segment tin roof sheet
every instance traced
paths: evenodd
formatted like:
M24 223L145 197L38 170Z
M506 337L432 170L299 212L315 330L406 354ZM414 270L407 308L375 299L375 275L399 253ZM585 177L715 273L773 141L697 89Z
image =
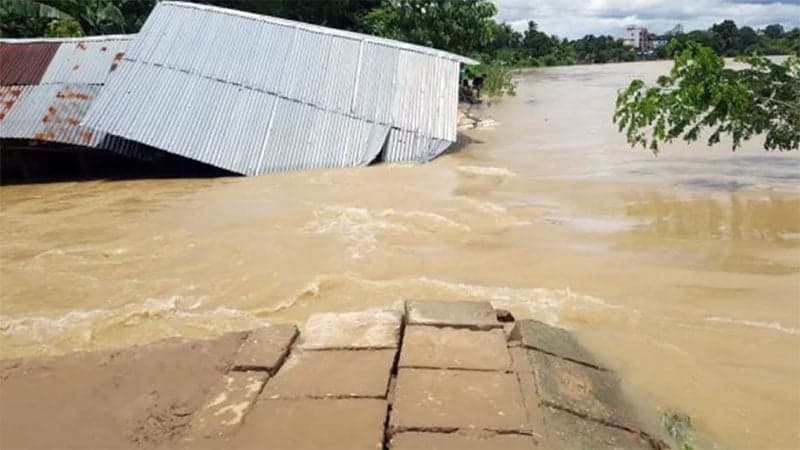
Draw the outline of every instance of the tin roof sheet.
M112 149L125 155L142 159L151 159L152 155L140 144L123 140L80 125L81 120L100 91L111 69L122 60L126 48L131 39L131 35L46 39L1 39L0 45L2 84L0 88L0 138L41 140L104 149Z
M0 85L30 85L52 83L76 83L99 84L103 83L112 65L121 60L133 35L115 35L73 38L4 39L0 39Z
M54 142L115 151L126 156L147 160L152 159L153 155L140 144L126 141L80 125L82 120L92 101L103 86L95 85L60 83L52 83L45 85L23 86L0 86L0 139L28 139Z
M436 50L368 36L206 6L174 2L159 2L125 55L125 59L83 121L88 126L239 173L253 175L300 168L349 166L368 163L389 142L386 154L398 161L425 161L444 149L442 142L455 142L459 64L466 59ZM397 138L387 140L390 129Z
M12 43L2 41L0 45L0 85L25 85L38 84L48 67L53 56L61 44L55 42L35 43Z
M100 134L79 125L91 101L99 93L100 86L48 84L50 85L0 87L0 98L16 97L15 105L8 110L0 123L0 138L24 138L77 144L87 146L96 146L100 141ZM14 94L21 91L20 95Z
M125 62L115 75L116 86L125 90L124 94L118 91L100 97L93 106L94 111L107 111L91 120L93 128L113 130L113 134L236 172L247 174L261 174L280 171L332 167L343 167L367 164L379 153L389 130L388 126L363 121L258 91L189 74L147 65L140 67ZM131 109L116 108L118 95L124 95L126 104L137 106ZM145 83L127 82L140 77L146 79ZM155 79L160 89L152 88Z
M303 30L314 33L357 41L361 41L419 53L439 58L448 59L465 64L479 64L476 60L452 53L432 48L366 34L331 28L285 19L203 4L178 1L163 1L158 4L169 7L180 7L193 10L227 16ZM210 17L207 13L203 17Z
M121 37L123 38L83 40L62 43L54 55L41 80L41 84L52 83L68 83L103 84L112 66L122 60L132 37Z

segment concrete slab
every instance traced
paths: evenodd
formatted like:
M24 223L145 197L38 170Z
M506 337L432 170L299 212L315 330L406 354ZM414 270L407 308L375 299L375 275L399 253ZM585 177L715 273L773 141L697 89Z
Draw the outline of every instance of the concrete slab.
M580 362L597 367L601 367L594 357L590 354L580 345L572 334L565 330L551 326L535 320L521 320L516 323L510 337L511 340L520 342L522 346L533 349L535 349L571 360Z
M528 353L536 374L537 391L543 403L574 412L593 419L635 429L640 429L635 413L622 397L618 379L614 373L595 369L536 351L529 350Z
M424 326L406 326L399 363L399 367L451 368L504 371L510 368L511 361L506 344L505 335L501 329L496 329L481 331L467 329L443 328Z
M498 321L494 310L490 303L486 302L456 301L452 302L436 301L408 301L406 307L408 324L419 325L447 326L464 328L481 329L501 328L502 324Z
M270 324L270 325L251 331L247 338L240 348L234 360L234 370L264 370L274 374L288 353L291 345L298 333L296 325L291 324Z
M222 448L249 450L257 449L292 450L381 450L383 443L387 404L386 400L368 399L304 399L302 400L261 400L254 407L232 440Z
M303 332L299 340L299 347L308 350L343 349L382 349L398 347L402 317L402 311L391 309L376 309L364 311L343 313L324 313L312 315L308 320L303 328Z
M470 429L512 432L523 432L529 429L524 408L521 401L519 386L515 375L501 372L423 369L400 369L398 374L390 425L393 432L429 430L440 430Z
M546 408L546 425L547 435L542 443L541 447L554 450L649 450L653 449L648 440L639 434L616 428L603 425L593 421L583 419L569 413L551 408Z
M257 398L269 376L266 372L260 371L237 372L233 371L225 375L218 385L211 389L211 395L206 403L192 415L192 419L190 435L198 437L219 437L228 434L234 426L240 424L245 414Z
M270 399L287 398L361 397L385 398L396 350L377 350L347 351L339 350L337 351L302 351L293 353L277 374L264 388L262 398Z
M505 434L483 433L469 434L457 432L450 433L404 432L393 436L389 445L390 450L510 450L534 450L534 445L530 436L514 434Z
M521 391L523 404L527 414L528 422L534 437L539 438L544 435L544 422L543 411L546 407L542 406L540 397L537 391L536 381L529 362L527 352L523 347L513 347L509 349L512 359L512 364L514 371L517 376Z

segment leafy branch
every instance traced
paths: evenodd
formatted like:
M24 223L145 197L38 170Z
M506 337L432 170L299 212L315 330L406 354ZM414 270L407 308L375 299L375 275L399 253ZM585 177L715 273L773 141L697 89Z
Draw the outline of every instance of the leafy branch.
M687 142L697 141L703 133L708 133L707 141L710 146L719 142L722 135L730 135L734 151L745 141L757 135L765 135L764 148L768 150L792 150L800 147L800 59L792 56L779 63L757 55L738 57L736 61L745 65L741 70L725 67L725 61L710 48L690 42L675 57L674 65L669 74L659 77L655 86L646 86L642 80L633 80L628 87L618 93L613 120L632 146L640 145L657 153L661 142L673 142L677 137Z

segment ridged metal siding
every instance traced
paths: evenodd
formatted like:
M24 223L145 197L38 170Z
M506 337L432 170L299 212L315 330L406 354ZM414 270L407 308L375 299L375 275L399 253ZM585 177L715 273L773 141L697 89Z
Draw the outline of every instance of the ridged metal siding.
M85 118L85 125L232 171L252 175L287 170L367 164L387 143L386 158L391 161L426 161L445 149L442 143L455 141L459 63L472 61L448 53L374 37L194 4L160 2L126 52L125 59Z
M53 83L53 84L29 86L0 86L0 100L4 104L11 99L15 99L12 107L0 113L0 139L29 139L77 145L85 147L112 149L116 152L140 159L150 159L153 155L139 144L109 137L104 133L81 126L80 123L93 100L103 86L96 85Z
M22 42L0 42L0 85L29 85L38 84L49 65L60 44L53 42L38 43Z
M41 80L40 84L53 83L103 84L106 79L113 64L122 60L131 38L115 38L106 40L100 39L62 43L54 55Z
M149 65L137 66L126 61L114 76L115 83L106 87L103 95L93 105L93 110L108 112L90 120L95 129L110 130L113 134L195 159L239 173L258 174L280 171L328 167L342 167L366 164L378 154L388 132L388 126L366 122L258 91ZM137 106L129 109L115 108L121 96L127 104ZM163 129L192 131L189 133L164 133ZM152 83L158 83L159 89L151 89ZM146 82L136 82L140 78Z
M96 146L100 141L101 136L86 128L79 125L91 101L99 93L100 86L51 84L47 85L16 87L23 90L19 100L0 123L0 138L24 138L69 143L92 147ZM0 87L0 96L16 88L14 87Z
M32 65L25 70L19 69L6 69L8 73L25 75L8 78L8 81L27 82L27 85L16 84L0 86L0 138L41 140L109 150L140 159L151 159L153 154L141 144L118 138L80 125L92 102L101 90L112 65L120 61L132 36L111 36L107 38L102 37L35 40L4 40L0 45L14 48L14 65ZM41 55L50 55L47 62Z

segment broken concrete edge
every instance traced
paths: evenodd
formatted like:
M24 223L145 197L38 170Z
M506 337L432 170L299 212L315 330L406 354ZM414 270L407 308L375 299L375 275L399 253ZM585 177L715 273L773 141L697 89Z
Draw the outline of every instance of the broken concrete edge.
M267 372L271 377L274 376L283 365L289 356L300 333L295 323L281 323L277 325L290 325L294 327L294 330L287 343L275 362L273 366L270 367L263 365L240 364L234 363L230 369L230 371L260 371ZM247 343L248 339L259 329L251 329L253 330L248 330L246 336L242 340L237 357Z
M542 399L540 395L536 372L531 365L527 350L537 350L520 346L509 348L512 359L512 365L518 379L521 393L521 397L527 413L529 422L535 437L541 437L542 433L546 433L547 429L537 430L537 424L544 426L544 412L541 407L549 408L563 412L572 416L577 420L584 420L596 423L603 426L613 428L640 436L655 450L661 450L669 447L664 441L647 432L636 427L621 425L608 421L591 417L586 413L568 408Z
M600 371L609 372L614 372L611 370L594 364L564 356L554 353L548 351L538 347L527 345L521 343L516 346L531 350L557 358L593 369Z
M371 349L395 349L399 344L399 331L405 311L404 304L397 303L388 307L338 313L327 312L314 314L309 317L302 328L301 335L297 345L302 350Z
M445 301L423 300L405 300L405 310L406 324L439 327L448 327L483 331L496 328L502 328L503 324L499 321L494 307L487 301Z
M599 370L609 370L601 365L592 354L587 351L577 340L572 332L562 328L556 327L534 319L526 319L516 322L508 337L509 342L513 342L518 345L569 361Z
M265 371L236 372L232 371L225 374L215 387L220 388L212 390L204 404L192 413L192 419L190 425L194 438L217 438L225 435L228 430L238 426L256 401L270 377ZM184 436L183 441L192 441L192 437ZM228 416L227 421L223 416Z
M542 405L552 409L564 412L577 418L596 423L603 426L620 430L639 436L645 440L655 450L662 450L671 448L666 442L652 435L646 431L633 427L623 425L593 417L582 412L569 409L548 401L542 401Z

